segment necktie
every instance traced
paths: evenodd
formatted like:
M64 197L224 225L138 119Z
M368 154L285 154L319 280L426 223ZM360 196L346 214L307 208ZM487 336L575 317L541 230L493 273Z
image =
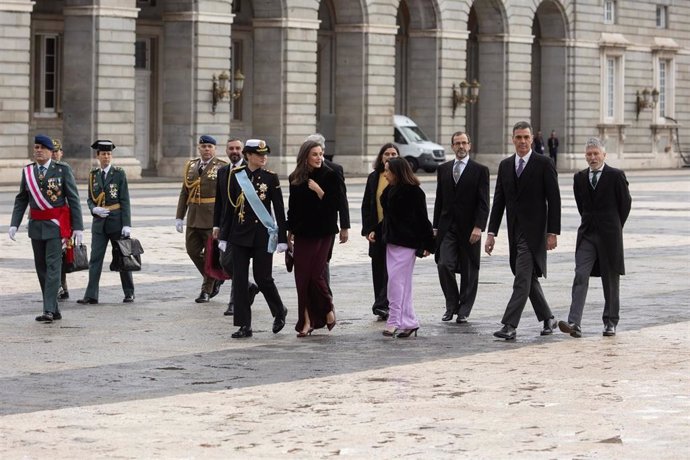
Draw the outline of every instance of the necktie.
M101 176L103 184L104 182L105 184L106 176L106 171L104 170L102 170Z
M461 164L463 164L459 161L456 161L454 164L452 173L453 175L454 182L457 184L461 175Z
M47 169L45 166L41 165L39 167L39 179L43 179L45 175L45 173Z
M525 163L524 159L521 158L519 161L518 167L516 171L516 172L518 179L521 175L524 169Z
M198 171L199 176L201 176L205 165L203 162L200 162L199 166Z
M591 184L593 188L596 188L596 186L598 182L598 175L601 171L596 170L598 171L593 171L592 174Z

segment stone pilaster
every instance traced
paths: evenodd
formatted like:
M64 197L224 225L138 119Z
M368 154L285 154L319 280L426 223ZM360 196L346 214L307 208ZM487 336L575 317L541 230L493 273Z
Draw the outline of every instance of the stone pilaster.
M28 147L31 141L29 136L30 98L30 69L31 13L35 2L27 0L7 0L0 3L0 28L2 35L0 42L0 182L18 182L20 175L20 168L27 163L31 151Z
M70 152L70 163L78 177L84 177L95 163L90 145L95 139L110 139L117 145L116 158L117 165L125 168L129 178L141 178L141 166L132 153L135 141L134 118L135 75L134 63L135 24L138 12L134 0L112 4L108 2L93 2L89 6L77 1L64 7L65 25L64 29L63 140L65 151Z

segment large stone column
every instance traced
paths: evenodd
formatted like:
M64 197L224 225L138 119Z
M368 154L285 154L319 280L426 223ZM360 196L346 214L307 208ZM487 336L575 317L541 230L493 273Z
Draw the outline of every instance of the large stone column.
M0 27L4 32L0 44L0 182L18 182L20 177L20 168L26 164L31 152L32 139L29 139L30 81L31 12L34 5L34 1L24 0L6 0L0 3Z
M382 145L388 142L392 142L394 129L393 124L393 119L395 104L395 40L398 26L381 24L379 25L369 25L367 32L367 41L365 50L366 62L365 93L367 97L365 103L365 127L366 131L365 152L367 156L363 157L360 171L365 172L371 171L371 163Z
M72 0L67 2L63 11L65 19L64 35L63 98L63 146L70 156L69 162L78 177L86 177L90 168L96 165L90 146L95 139L111 139L117 147L114 163L126 170L129 178L141 178L141 164L134 158L133 149L135 141L134 118L135 77L134 64L135 24L138 13L134 0L87 1Z
M336 136L337 154L335 161L342 165L347 173L363 173L368 172L367 161L368 156L365 147L366 128L365 123L365 103L366 99L365 88L365 56L364 52L366 40L365 27L361 25L345 25L336 27L337 64L335 68L336 128Z
M223 145L230 129L230 103L227 96L216 105L215 110L212 106L212 82L214 73L217 77L224 71L230 75L231 24L233 20L230 1L190 0L174 0L165 3L163 49L163 67L162 71L163 87L161 96L163 100L162 127L162 157L157 166L159 176L181 177L184 163L197 155L198 136L205 134L215 137L219 143L218 154L225 157Z

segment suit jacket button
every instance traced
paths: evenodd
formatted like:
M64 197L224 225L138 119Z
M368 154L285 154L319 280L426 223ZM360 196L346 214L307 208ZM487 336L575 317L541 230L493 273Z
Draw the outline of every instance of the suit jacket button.
M259 221L255 219L254 223L257 224L258 222Z

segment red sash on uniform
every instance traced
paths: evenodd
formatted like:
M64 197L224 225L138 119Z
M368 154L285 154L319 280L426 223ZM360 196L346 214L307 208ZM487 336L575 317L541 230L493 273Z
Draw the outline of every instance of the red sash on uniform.
M57 220L59 224L61 238L70 238L72 233L71 226L71 214L69 206L62 206L60 207L54 207L50 209L43 210L39 209L30 209L30 218L33 220Z
M25 176L29 191L39 209L30 208L30 218L33 220L49 220L55 223L60 228L60 235L64 246L65 241L70 239L72 233L71 224L71 212L69 206L53 207L50 203L43 195L35 178L32 165L28 165L24 168ZM73 254L71 245L67 244L67 258L70 263L73 259Z

